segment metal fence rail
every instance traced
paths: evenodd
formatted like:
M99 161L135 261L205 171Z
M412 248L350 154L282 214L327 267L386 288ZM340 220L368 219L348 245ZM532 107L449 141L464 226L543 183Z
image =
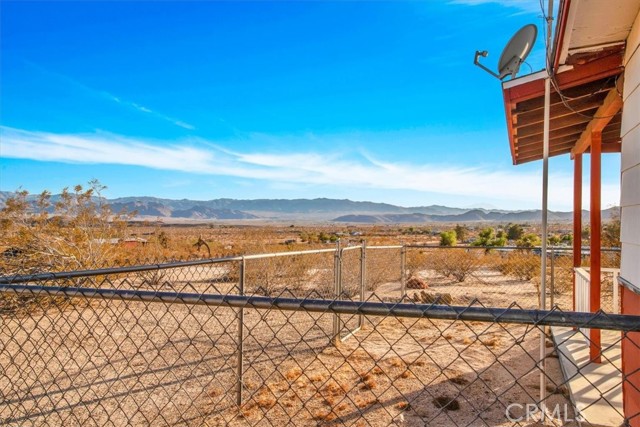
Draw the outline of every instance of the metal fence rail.
M199 294L193 293L114 289L45 286L33 285L1 284L0 289L1 294L25 295L31 297L56 297L158 303L197 305L260 309L275 309L285 311L298 311L373 316L392 316L414 318L524 324L540 326L563 326L579 328L587 324L594 329L603 329L626 332L640 330L640 316L599 313L569 312L558 310L543 310L521 309L515 305L507 309L479 306L457 306L429 304L398 303L317 299L302 299L279 296L269 297L221 294Z

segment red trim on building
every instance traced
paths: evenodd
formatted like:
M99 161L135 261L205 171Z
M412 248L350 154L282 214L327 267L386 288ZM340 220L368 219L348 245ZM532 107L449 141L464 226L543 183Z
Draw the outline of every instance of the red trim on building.
M590 226L591 230L590 247L590 308L591 312L597 312L601 306L601 156L602 136L601 132L593 132L591 138L591 150L590 155L591 159L590 176ZM593 362L600 363L601 359L601 331L598 329L590 329L590 358Z

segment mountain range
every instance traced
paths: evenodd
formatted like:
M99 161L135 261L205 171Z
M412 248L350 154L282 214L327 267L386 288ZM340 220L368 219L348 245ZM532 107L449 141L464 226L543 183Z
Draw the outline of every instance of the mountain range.
M206 201L164 199L152 197L126 197L106 200L115 212L123 211L136 212L136 218L141 219L186 221L191 220L208 220L321 221L374 224L446 222L539 222L541 218L541 210L527 210L521 211L473 208L468 209L435 205L411 207L404 207L383 203L353 201L346 199L331 199L327 198L309 199L266 199L244 200L223 198ZM571 221L574 213L550 211L549 220L553 222ZM0 209L4 206L5 202L13 193L0 191ZM610 218L616 208L611 208L603 211L603 220ZM583 218L588 219L588 211L582 210ZM55 201L59 197L54 195L51 200ZM36 196L30 196L34 201Z

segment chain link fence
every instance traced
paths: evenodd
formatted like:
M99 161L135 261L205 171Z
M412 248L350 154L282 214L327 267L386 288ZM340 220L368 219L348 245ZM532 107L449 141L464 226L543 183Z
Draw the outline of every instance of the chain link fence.
M497 248L473 247L406 246L406 265L408 297L426 303L437 301L456 304L467 304L473 301L480 301L490 306L506 307L515 302L525 308L539 308L541 273L541 252L539 248L495 247ZM550 248L547 254L547 298L551 307L556 306L566 310L573 310L573 250L566 248ZM614 276L618 273L620 262L620 251L616 249L603 249L601 257L604 270L602 278L602 309L611 313L617 313L613 306ZM581 266L589 266L589 253L585 250L581 256Z
M623 373L619 360L620 344L640 348L640 317L569 312L558 306L548 311L530 309L531 303L513 290L524 283L495 284L496 271L485 257L504 259L500 253L465 252L471 266L465 279L486 287L505 286L503 295L464 299L466 288L449 301L414 302L412 279L421 278L430 288L453 290L454 283L437 284L440 265L427 249L394 247L378 249L364 245L284 254L270 254L149 266L0 278L0 425L354 425L358 426L417 425L589 425L595 413L609 413L619 424L638 422L640 414L624 414L620 398L623 381L639 372ZM602 363L611 379L605 386L588 375L594 367L578 355L589 343L585 328L602 329ZM591 389L590 396L570 396L573 389ZM437 252L453 258L463 253L455 249Z

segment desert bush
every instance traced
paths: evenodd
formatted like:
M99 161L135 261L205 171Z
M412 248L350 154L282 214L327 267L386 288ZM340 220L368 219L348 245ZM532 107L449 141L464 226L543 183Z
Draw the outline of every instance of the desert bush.
M456 232L455 230L451 230L449 231L441 232L440 235L440 246L455 246L457 243L457 237Z
M89 188L85 189L80 185L75 186L73 190L63 189L57 200L53 200L50 192L46 191L32 198L27 191L19 191L5 201L5 206L0 212L0 248L5 248L0 259L0 274L10 275L92 269L112 266L122 254L123 248L117 242L124 236L128 215L124 213L113 213L109 205L105 203L101 193L106 188L96 180L89 182ZM67 299L43 298L19 298L3 295L0 300L0 309L14 311L20 307L26 307L35 303L39 308L51 304L58 306L69 303Z
M400 253L400 249L388 249L374 250L368 249L366 256L366 285L368 290L374 290L381 284L389 282L400 281L401 276Z
M458 282L464 282L468 276L474 272L480 265L480 257L482 256L477 250L457 249L449 249L445 250L436 250L430 254L428 263L429 267L442 276L454 278Z
M557 256L556 254L554 261L554 294L563 294L572 290L573 284L573 261L571 256Z
M124 213L114 213L102 197L101 192L106 188L97 181L90 181L88 190L77 184L73 190L64 189L57 200L53 201L50 192L46 191L34 198L25 191L20 191L6 201L5 208L0 211L0 247L11 248L19 252L19 256L2 256L0 260L0 268L3 274L27 274L41 272L89 269L110 266L122 251L122 246L113 243L124 236L128 215Z
M501 273L505 275L514 277L520 280L528 281L540 276L540 257L531 253L530 251L514 251L502 258L502 262L498 264L498 268Z
M427 265L428 257L427 252L421 249L409 249L406 253L406 257L405 266L408 277L417 276L421 270L425 269Z

